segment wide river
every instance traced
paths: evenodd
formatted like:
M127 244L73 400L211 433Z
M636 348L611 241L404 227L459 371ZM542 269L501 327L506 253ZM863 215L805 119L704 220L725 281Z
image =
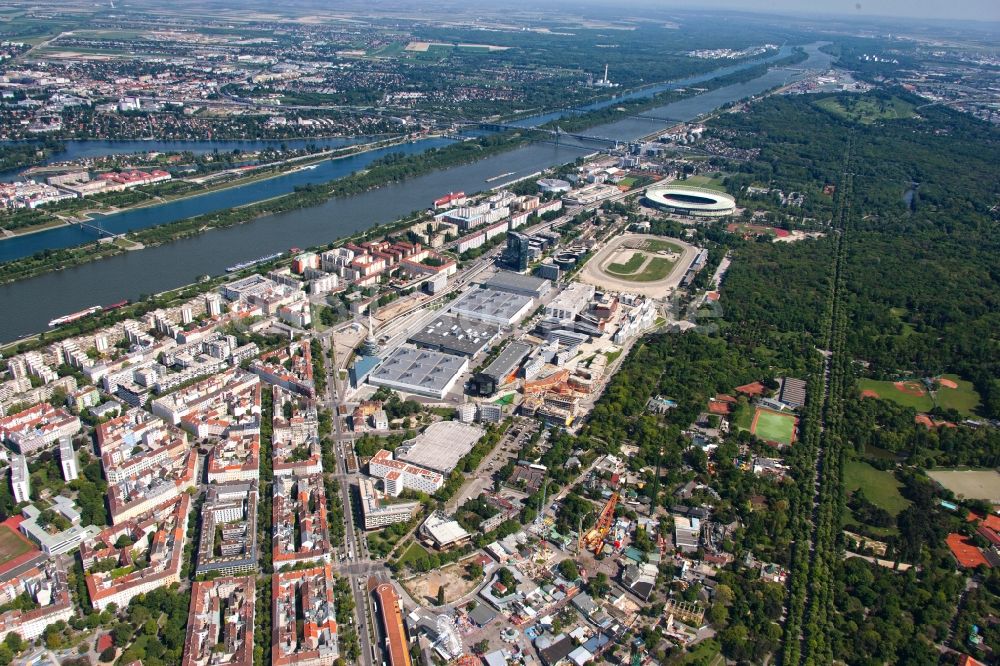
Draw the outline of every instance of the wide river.
M233 228L211 230L201 235L0 286L0 342L45 330L50 319L88 307L167 290L192 282L200 274L221 274L228 265L294 246L316 246L427 207L432 199L450 191L477 192L558 165L598 149L600 145L567 141L558 144L538 143L468 164L441 170L354 196L333 199L321 205L264 217ZM686 121L710 112L727 103L749 97L800 78L805 70L828 69L831 57L818 51L818 44L806 47L810 59L791 68L776 68L753 80L720 88L646 111L643 115ZM102 225L109 229L139 228L204 212L220 206L204 207L211 197L228 195L244 203L264 197L254 195L244 202L248 187L233 189L103 218ZM267 196L290 190L297 184L326 181L352 171L375 159L367 154L322 163L317 169L301 171L248 186L251 194L260 194L260 188L274 188ZM665 122L635 118L629 118L588 129L587 134L631 140L656 131ZM61 229L0 241L0 261L9 259L5 245L74 229ZM440 144L441 140L428 140L394 148L409 152ZM13 254L20 256L63 243L44 243L32 251ZM186 215L174 216L181 206L191 207ZM530 124L551 120L550 113ZM487 183L487 179L504 174L503 178ZM673 85L694 85L690 80ZM719 75L734 71L728 66Z

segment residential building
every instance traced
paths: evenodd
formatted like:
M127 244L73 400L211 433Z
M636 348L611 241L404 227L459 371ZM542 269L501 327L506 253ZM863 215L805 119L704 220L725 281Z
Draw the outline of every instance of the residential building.
M80 419L61 408L56 408L46 402L42 402L15 414L0 418L0 439L9 443L14 449L23 454L28 455L47 447L65 437L72 437L80 431L81 425Z
M125 608L133 597L173 583L179 583L191 498L186 494L182 494L134 519L109 527L81 544L80 551L90 600L94 608L103 610L113 603L119 608ZM95 563L109 561L118 566L106 571L93 571Z
M271 666L331 666L339 655L334 589L335 583L332 564L319 567L288 572L277 572L272 579L272 645Z
M359 488L365 530L378 529L392 524L409 521L414 512L419 506L419 502L387 501L377 493L373 479L368 478L361 478Z
M11 477L12 493L16 503L22 503L30 500L30 474L26 459L23 455L14 455L11 461Z
M187 625L184 652L181 666L253 666L255 595L255 577L220 577L210 581L197 581L192 584L191 601Z
M394 460L391 452L383 449L377 452L369 462L369 472L373 477L382 479L387 495L397 497L407 488L428 494L432 494L443 486L444 480L442 474L414 465L402 461Z
M331 548L327 515L327 500L322 473L304 476L284 476L275 478L273 486L272 527L272 561L275 570L312 560L330 560Z
M10 634L17 634L22 639L30 642L40 637L47 626L61 621L66 623L76 614L71 596L66 571L53 561L48 561L34 564L25 569L19 568L16 574L4 580L0 585L0 599L7 603L22 595L27 595L37 604L36 608L27 611L17 610L10 610L0 614L0 640L4 639Z
M59 439L59 456L63 478L67 482L73 481L79 477L79 466L75 450L74 450L71 438L64 437Z
M257 516L258 490L255 482L234 482L210 485L201 511L201 533L197 551L195 573L219 572L225 575L235 575L255 572L257 567Z

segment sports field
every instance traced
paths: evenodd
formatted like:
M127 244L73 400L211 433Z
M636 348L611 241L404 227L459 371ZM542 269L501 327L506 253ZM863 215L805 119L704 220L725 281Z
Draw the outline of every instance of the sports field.
M0 565L4 564L20 556L33 550L33 546L25 539L11 529L4 525L0 525Z
M636 251L629 259L623 263L612 263L607 266L607 271L616 275L629 276L637 271L641 267L648 257L645 253Z
M797 419L794 415L775 411L758 407L751 425L751 433L763 440L775 442L785 445L791 444L795 439L795 432Z
M909 506L910 502L900 494L899 489L902 485L890 472L879 470L864 461L856 460L848 460L844 468L844 487L849 494L860 488L869 501L895 516Z
M944 409L952 408L966 416L971 416L980 403L980 397L974 388L971 382L963 380L956 375L948 374L938 378L939 386L935 396L938 405Z
M980 499L1000 504L1000 473L993 469L979 469L957 470L938 469L927 472L928 476L945 488L953 492L957 496L967 499Z
M883 381L868 379L861 379L858 384L862 397L875 397L890 400L904 406L913 408L920 412L930 411L934 406L933 401L921 382L917 381L899 382Z

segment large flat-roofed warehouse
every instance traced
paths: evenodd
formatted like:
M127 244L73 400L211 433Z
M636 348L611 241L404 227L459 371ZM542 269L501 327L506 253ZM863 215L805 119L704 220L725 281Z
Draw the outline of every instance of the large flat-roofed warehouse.
M511 326L527 315L533 304L532 298L523 295L500 291L488 288L469 289L453 303L450 312L503 326Z
M403 442L394 452L395 458L415 465L433 470L447 475L455 468L461 458L468 453L484 434L484 430L476 426L455 421L441 421L429 425L426 430L415 438Z
M488 396L496 392L509 376L516 372L522 362L534 348L532 345L515 341L509 344L490 365L475 375L473 381L479 395Z
M468 358L428 350L424 350L408 347L400 347L395 351L374 371L370 374L368 382L376 386L383 386L405 392L441 399L451 390L458 379L468 368Z
M422 348L463 356L473 357L490 345L499 336L500 327L496 324L466 317L449 314L443 314L409 337L408 341Z
M509 271L498 271L495 275L484 281L481 286L501 291L527 296L533 298L541 298L553 287L550 280L521 274Z

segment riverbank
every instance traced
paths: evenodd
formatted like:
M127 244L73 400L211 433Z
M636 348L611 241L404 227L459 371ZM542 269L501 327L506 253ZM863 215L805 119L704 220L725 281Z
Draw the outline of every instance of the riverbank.
M152 192L139 188L132 191L152 198L130 205L105 208L88 208L74 212L73 216L63 216L58 209L50 212L41 207L38 211L52 215L54 219L48 219L38 224L9 230L11 236L24 236L82 222L94 222L97 216L115 215L146 208L152 208L168 203L186 200L283 176L331 160L341 159L406 143L412 140L410 136L402 135L367 143L355 144L294 157L277 162L253 166L251 175L204 185L191 179L174 179L167 183L193 185L196 189L176 194L157 194L155 185ZM215 178L219 179L236 170L206 174L203 179ZM429 135L424 138L432 138L439 135Z
M294 192L219 211L207 213L127 233L126 237L146 248L193 236L215 228L226 228L250 222L265 216L319 205L331 198L350 196L395 183L438 169L474 162L498 153L512 150L531 141L532 129L526 129L463 142L417 155L394 158L390 155L372 164L369 169L322 185L305 185ZM548 126L577 131L636 115L643 111L730 85L759 77L771 68L800 62L808 57L801 49L794 54L704 81L700 87L682 92L671 90L646 98L622 100L621 104L550 122ZM49 250L0 264L0 284L5 284L111 257L116 252L96 242L78 246ZM366 152L349 147L344 156ZM247 183L232 183L224 189L239 187ZM190 195L195 196L211 193L207 190ZM378 149L368 143L366 150ZM271 176L285 175L286 171ZM468 149L478 145L480 149Z
M308 185L296 188L294 192L249 204L127 233L125 237L146 247L154 246L199 234L214 228L226 228L250 222L261 217L319 205L331 198L350 196L402 181L429 171L469 163L522 146L532 141L531 130L459 142L416 155L395 157L391 154L375 162L367 170L321 185ZM41 252L29 257L0 264L0 285L110 257L125 250L112 245L95 242L85 245Z

